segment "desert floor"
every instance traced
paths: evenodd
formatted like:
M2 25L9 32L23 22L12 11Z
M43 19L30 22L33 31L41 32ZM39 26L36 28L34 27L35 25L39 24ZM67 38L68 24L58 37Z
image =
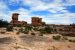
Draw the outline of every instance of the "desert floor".
M53 40L52 37L53 35L57 35L55 34L48 35L40 36L28 35L22 34L18 35L11 33L13 34L0 34L0 50L75 50L75 42L70 42L65 40L57 41ZM75 37L72 38L75 39ZM69 38L70 38L70 37L69 36Z

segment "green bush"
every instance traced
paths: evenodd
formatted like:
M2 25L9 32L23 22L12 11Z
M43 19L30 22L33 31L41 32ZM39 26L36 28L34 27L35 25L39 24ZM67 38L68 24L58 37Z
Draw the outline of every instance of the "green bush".
M43 29L39 29L39 30L41 34L45 34L47 32Z
M13 31L13 27L9 26L5 29L8 31Z
M55 36L53 36L53 39L56 40L60 40L61 36L59 35Z
M19 31L20 32L26 34L28 34L28 30L27 32L26 30L21 28Z
M33 28L30 26L26 26L25 29L25 31L29 31Z
M52 28L47 26L48 27L45 27L44 31L46 31L46 33L50 33L54 30Z
M39 29L39 31L43 34L47 33L50 34L52 33L53 29L50 27L48 26L42 29Z

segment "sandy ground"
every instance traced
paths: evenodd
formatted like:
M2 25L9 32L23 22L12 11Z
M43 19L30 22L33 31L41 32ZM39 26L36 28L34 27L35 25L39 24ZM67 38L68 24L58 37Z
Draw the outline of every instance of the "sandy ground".
M75 43L66 41L55 41L51 38L54 34L53 35L43 36L45 37L39 36L25 35L24 34L18 35L17 35L13 33L11 34L7 34L3 35L5 34L0 34L0 50L75 50Z

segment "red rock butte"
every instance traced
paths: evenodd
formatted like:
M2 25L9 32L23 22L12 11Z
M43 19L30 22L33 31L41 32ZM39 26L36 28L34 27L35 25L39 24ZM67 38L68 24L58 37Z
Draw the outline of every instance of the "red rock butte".
M26 26L27 24L27 22L25 21L18 21L18 18L19 14L18 13L14 13L12 16L12 21L9 23L13 26L21 25Z
M36 17L32 17L32 25L36 26L40 26L45 24L45 22L42 22L42 18Z
M13 13L12 16L12 21L10 22L11 26L16 26L20 25L23 26L27 26L27 22L25 21L18 21L18 18L19 14L17 13ZM42 18L36 17L32 17L31 24L31 25L36 26L40 26L45 25L45 22L42 22Z

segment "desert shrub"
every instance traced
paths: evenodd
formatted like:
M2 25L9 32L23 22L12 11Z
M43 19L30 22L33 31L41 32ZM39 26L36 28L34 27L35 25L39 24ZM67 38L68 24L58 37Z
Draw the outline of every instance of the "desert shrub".
M51 50L53 49L49 49L47 50Z
M45 34L47 32L43 29L39 29L39 30L41 34Z
M19 32L22 32L23 31L22 27L20 30L19 28Z
M5 29L8 31L13 31L13 27L9 26Z
M35 33L31 33L31 35L35 35Z
M53 39L56 40L60 40L61 36L59 35L55 36L53 36Z
M25 29L22 29L19 31L25 34L29 34L27 33L33 28L30 26L26 26Z
M33 30L38 31L38 28L33 28Z
M26 34L28 34L28 30L27 32L26 30L21 28L19 31L20 32Z
M20 24L15 25L18 27L19 27L23 26Z
M5 31L1 31L0 33L3 34L5 34Z
M54 30L52 28L47 26L47 28L46 26L44 30L46 33L50 33Z
M43 34L38 35L41 36L43 36Z
M75 34L73 33L61 33L61 35L66 36L75 37Z
M70 36L70 34L66 33L61 33L62 36Z
M33 28L30 26L26 26L25 29L25 31L29 31Z
M19 35L21 33L19 31L15 34Z
M26 32L25 30L24 34L28 34L27 30Z
M52 33L53 29L50 27L48 26L42 29L39 29L39 31L43 34L47 33L50 34Z
M75 42L75 40L71 40L70 38L69 42Z
M64 40L68 40L68 38L64 36L63 37Z

